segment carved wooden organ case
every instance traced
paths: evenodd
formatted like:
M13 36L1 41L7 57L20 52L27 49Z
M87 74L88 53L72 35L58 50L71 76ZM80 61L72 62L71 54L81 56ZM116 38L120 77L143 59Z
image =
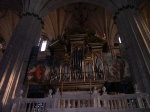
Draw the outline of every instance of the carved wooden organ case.
M60 82L68 82L80 81L95 80L105 80L105 73L103 63L103 57L102 50L103 46L106 42L106 41L95 36L90 36L87 34L75 34L73 35L65 35L64 38L54 41L55 44L52 43L50 46L53 50L53 55L54 59L53 64L51 67L52 72L51 70L50 82L56 81L56 80Z

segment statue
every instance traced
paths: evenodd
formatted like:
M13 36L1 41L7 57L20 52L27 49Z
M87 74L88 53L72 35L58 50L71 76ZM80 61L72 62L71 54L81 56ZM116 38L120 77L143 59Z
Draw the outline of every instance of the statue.
M103 95L107 95L106 88L105 86L102 87L103 93Z
M60 95L60 92L58 87L56 90L56 95Z
M93 94L94 93L98 93L98 91L96 86L94 86Z
M19 95L18 98L22 99L23 90L22 89L19 91Z
M135 93L140 93L140 92L139 88L137 84L134 85Z
M52 97L52 88L51 90L50 88L48 97Z

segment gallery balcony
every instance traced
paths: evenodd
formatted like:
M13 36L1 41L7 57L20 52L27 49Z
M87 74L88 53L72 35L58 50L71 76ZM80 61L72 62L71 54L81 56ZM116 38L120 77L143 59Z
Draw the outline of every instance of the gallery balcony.
M64 92L60 93L58 88L56 93L52 95L52 90L49 90L49 95L45 98L33 99L35 98L22 98L20 95L20 97L13 100L12 101L12 107L11 112L71 112L69 111L74 112L149 112L150 108L150 99L148 94L146 93L142 93L137 90L136 90L134 94L127 94L109 95L107 94L106 89L105 87L102 88L103 92L103 93L101 96L98 91L95 86L93 92L85 91L84 91Z

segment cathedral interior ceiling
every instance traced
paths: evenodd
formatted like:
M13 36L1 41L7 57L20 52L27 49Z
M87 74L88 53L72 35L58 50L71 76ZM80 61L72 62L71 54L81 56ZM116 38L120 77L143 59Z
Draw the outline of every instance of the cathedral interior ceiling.
M106 38L109 44L111 45L113 44L115 39L114 39L118 33L116 25L115 26L114 21L113 19L114 15L108 11L103 7L91 4L83 3L78 3L74 4L70 4L57 9L50 12L49 15L47 15L44 21L44 27L42 30L41 36L42 35L44 35L50 39L48 40L54 40L58 38L59 37L63 36L63 35L68 28L73 27L74 23L77 22L81 24L83 24L87 27L93 30L97 36L98 37L100 38ZM8 4L11 9L8 8L2 9L1 7L0 14L0 37L4 39L5 41L5 43L3 49L1 49L0 53L0 57L1 57L3 53L2 53L6 47L15 28L19 19L19 13L21 12L17 12L16 13L16 9L21 9L22 8L18 5L22 2L18 2L16 1L17 4L15 8L16 8L15 10L11 10L15 7ZM142 4L139 9L145 20L148 27L149 29L150 27L150 17L149 19L150 13L150 1L148 0ZM106 36L104 37L104 33Z

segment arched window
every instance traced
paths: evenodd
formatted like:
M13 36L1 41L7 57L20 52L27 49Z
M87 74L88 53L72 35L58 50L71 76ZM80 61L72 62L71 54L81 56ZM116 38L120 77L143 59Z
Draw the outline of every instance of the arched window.
M119 43L122 43L120 36L118 37Z
M39 41L39 47L41 52L46 51L47 45L49 44L49 40L46 36L42 35Z
M118 33L114 39L114 46L117 47L121 44L122 44L122 41Z
M47 44L47 40L43 40L42 42L40 51L45 51L46 49Z

